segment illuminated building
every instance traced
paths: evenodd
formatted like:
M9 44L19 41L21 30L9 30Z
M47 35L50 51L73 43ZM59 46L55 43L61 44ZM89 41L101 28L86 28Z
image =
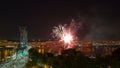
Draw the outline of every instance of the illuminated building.
M8 46L4 46L2 47L1 45L0 50L0 62L2 62L10 58L10 56L14 54L15 52L15 48L17 47L13 46L9 46L8 48Z

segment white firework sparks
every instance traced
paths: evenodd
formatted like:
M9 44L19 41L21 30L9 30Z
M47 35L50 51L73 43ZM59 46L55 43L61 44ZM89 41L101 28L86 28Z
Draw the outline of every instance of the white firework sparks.
M77 26L73 25L73 20L72 22L72 26L70 23L70 26L65 25L67 24L63 25L58 25L57 27L53 27L53 31L52 29L53 34L53 38L57 38L60 42L61 41L65 43L65 46L70 47L74 45L74 41L76 36L75 37L76 27Z
M57 26L59 27L53 27L53 31L52 29L54 35L52 36L55 38L61 38L63 35L65 29L64 26L60 25Z

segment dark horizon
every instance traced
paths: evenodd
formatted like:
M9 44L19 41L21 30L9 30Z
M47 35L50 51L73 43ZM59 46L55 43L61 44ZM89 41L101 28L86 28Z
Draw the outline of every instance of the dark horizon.
M0 17L0 39L15 40L19 40L19 27L20 25L24 25L27 27L28 33L28 40L37 39L45 40L52 39L51 33L53 27L58 25L61 24L70 24L71 20L74 19L78 23L82 23L82 25L79 30L77 35L80 40L120 40L120 30L119 32L120 26L119 28L120 24L120 10L119 8L120 6L118 1L106 1L100 2L92 0L93 1L89 1L85 0L87 1L65 1L26 1L17 1L1 2L0 6L1 10Z

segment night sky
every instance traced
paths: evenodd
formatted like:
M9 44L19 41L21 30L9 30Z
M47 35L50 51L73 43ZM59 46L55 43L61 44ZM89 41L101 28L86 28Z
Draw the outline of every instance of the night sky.
M110 1L91 1L93 0L87 1L88 0L80 1L44 1L38 0L40 1L8 1L0 2L0 39L17 40L19 39L19 26L22 25L26 26L28 31L28 36L29 40L34 39L38 39L45 40L52 39L52 38L51 34L53 26L56 26L60 24L70 24L70 22L73 18L77 23L81 23L80 29L79 29L77 34L79 39L82 40L120 40L120 8L119 1L114 1L116 0Z

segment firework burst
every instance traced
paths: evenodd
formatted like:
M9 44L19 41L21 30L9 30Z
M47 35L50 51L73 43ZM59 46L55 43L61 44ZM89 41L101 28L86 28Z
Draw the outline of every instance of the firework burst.
M60 41L64 42L64 44L66 48L70 48L74 46L75 44L74 45L76 37L76 36L75 32L76 34L76 26L74 25L75 21L72 20L71 24L69 25L64 24L66 25L60 25L53 27L53 31L52 29L53 34L53 38L56 38Z

